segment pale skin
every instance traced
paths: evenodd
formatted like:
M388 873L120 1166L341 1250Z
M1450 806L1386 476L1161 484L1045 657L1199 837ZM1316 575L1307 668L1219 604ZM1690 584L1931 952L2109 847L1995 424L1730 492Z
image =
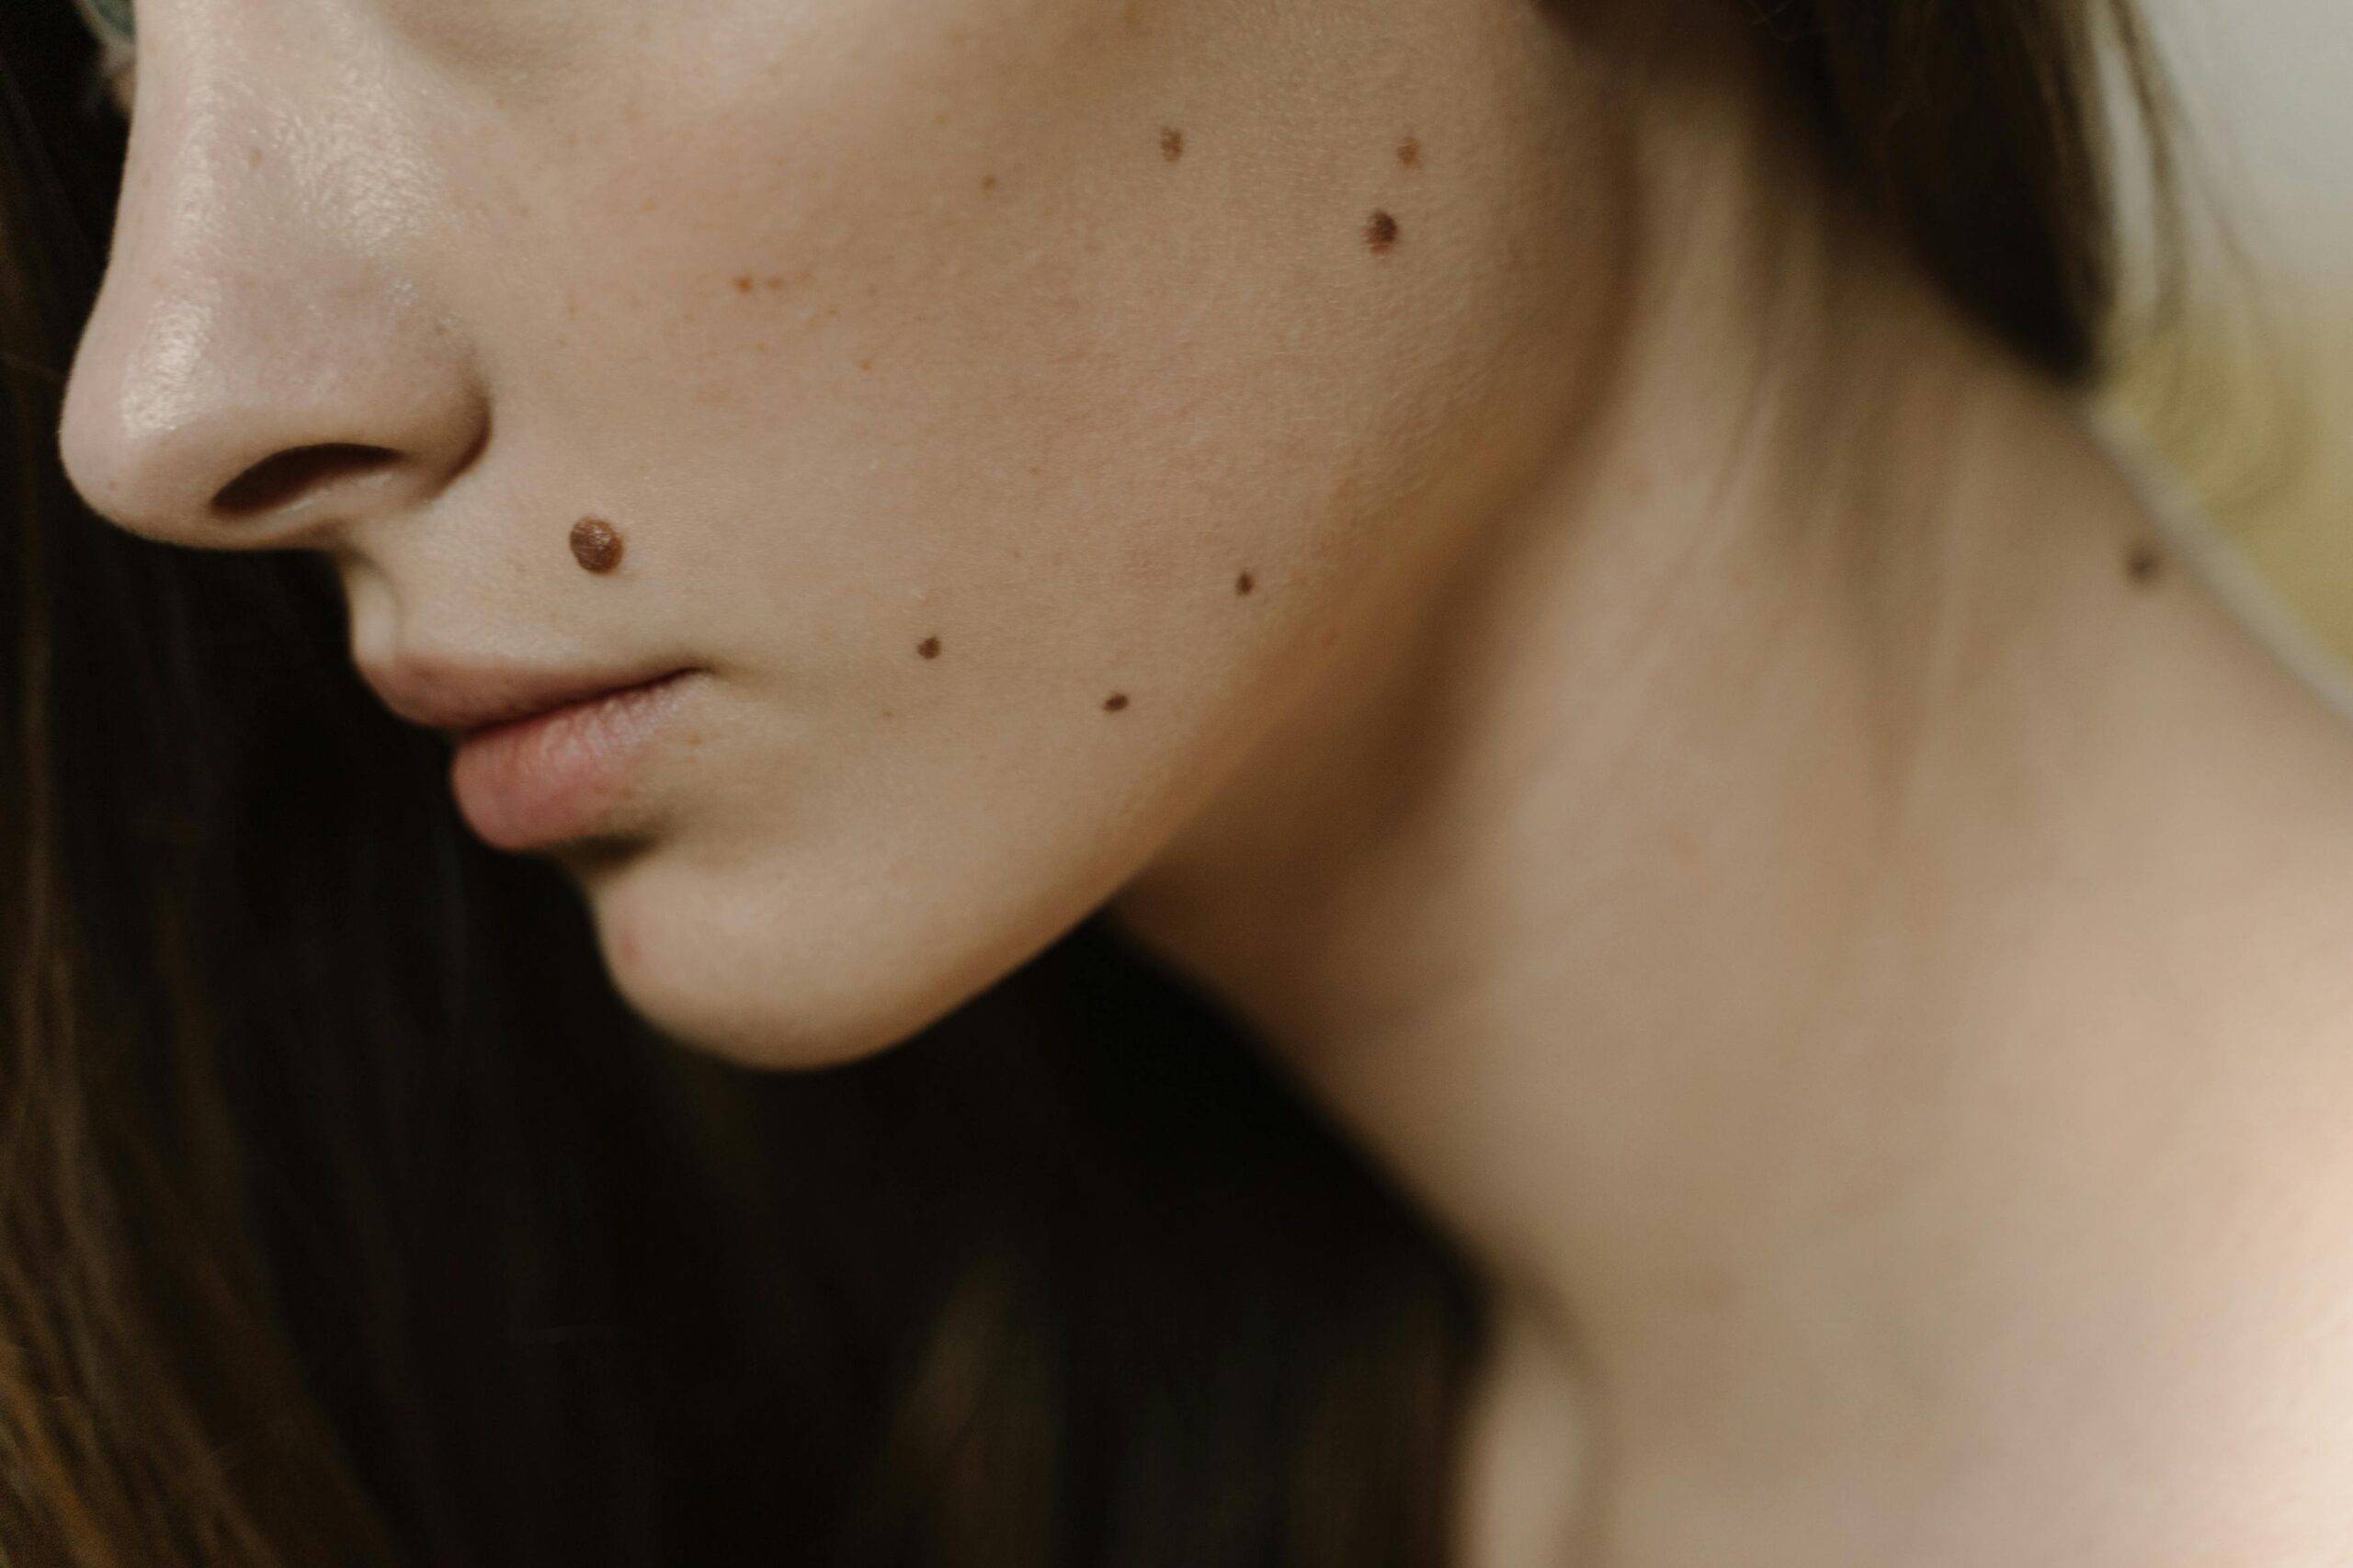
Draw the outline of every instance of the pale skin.
M2132 574L2153 522L2075 415L1831 202L1707 3L1658 40L1508 0L1163 1L145 0L124 205L104 291L73 371L61 443L82 494L120 525L189 546L326 551L350 596L355 656L690 657L706 670L683 740L638 785L620 833L566 851L624 994L683 1043L785 1068L882 1051L1009 971L1095 908L1232 1006L1461 1243L1493 1288L1500 1351L1480 1375L1463 1461L1462 1564L2324 1564L2353 1551L2353 734L2177 568ZM231 483L276 454L362 443L239 507ZM592 513L627 541L618 567L585 573L566 531Z

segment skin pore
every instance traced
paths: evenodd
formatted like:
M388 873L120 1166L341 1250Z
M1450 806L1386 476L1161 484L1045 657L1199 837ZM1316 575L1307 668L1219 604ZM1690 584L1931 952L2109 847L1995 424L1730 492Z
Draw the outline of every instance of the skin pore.
M1229 1003L1481 1261L1500 1325L1466 1451L1465 1564L2323 1562L2351 1540L2347 1140L2353 740L2153 547L2150 519L2063 402L2012 366L1829 199L1712 6L1656 24L1515 0L1368 0L1339 28L1323 1L891 0L845 6L755 0L147 0L122 217L61 432L71 475L119 524L194 547L319 549L343 574L361 666L686 665L701 671L676 737L596 841L565 847L623 993L679 1040L755 1062L807 1066L882 1050L1006 972L1095 907ZM556 544L584 517L603 520L630 569L606 575Z

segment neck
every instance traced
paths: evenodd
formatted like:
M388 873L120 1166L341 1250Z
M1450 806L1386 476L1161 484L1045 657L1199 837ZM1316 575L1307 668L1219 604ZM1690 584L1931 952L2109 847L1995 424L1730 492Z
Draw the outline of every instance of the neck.
M1675 199L1634 202L1615 350L1556 349L1581 370L1508 486L1447 533L1448 553L1378 593L1192 826L1111 907L1123 928L1232 1006L1461 1242L1493 1288L1497 1356L1481 1417L1518 1457L1470 1477L1474 1560L1505 1561L1570 1528L1508 1479L1540 1453L1577 1467L1587 1530L1611 1562L1974 1561L2018 1532L2131 1513L2131 1489L2224 1485L2223 1437L2258 1474L2293 1437L2259 1397L2300 1364L2254 1306L2311 1284L2311 1218L2353 1186L2338 1134L2347 1071L2324 1045L2352 856L2353 754L2333 721L2218 611L2178 566L2129 573L2152 524L2063 398L2010 362L1818 199L1697 133L1653 171Z

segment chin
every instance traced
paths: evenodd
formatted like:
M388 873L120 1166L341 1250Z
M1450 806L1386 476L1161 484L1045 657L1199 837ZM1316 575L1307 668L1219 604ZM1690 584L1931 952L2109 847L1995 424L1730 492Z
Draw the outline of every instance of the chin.
M943 901L920 906L867 887L852 892L741 867L712 872L654 860L599 880L587 892L605 962L619 994L648 1024L676 1043L751 1069L804 1072L842 1065L877 1055L915 1036L1018 968L1085 915L1021 923L991 922L989 911Z

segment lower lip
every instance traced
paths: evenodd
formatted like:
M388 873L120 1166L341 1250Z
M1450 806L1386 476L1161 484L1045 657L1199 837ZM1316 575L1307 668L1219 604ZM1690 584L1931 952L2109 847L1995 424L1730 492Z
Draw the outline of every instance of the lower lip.
M685 693L691 671L679 671L659 679L474 732L460 744L452 761L451 783L460 809L473 832L493 847L512 850L536 849L584 837L606 824L626 798L630 781Z

